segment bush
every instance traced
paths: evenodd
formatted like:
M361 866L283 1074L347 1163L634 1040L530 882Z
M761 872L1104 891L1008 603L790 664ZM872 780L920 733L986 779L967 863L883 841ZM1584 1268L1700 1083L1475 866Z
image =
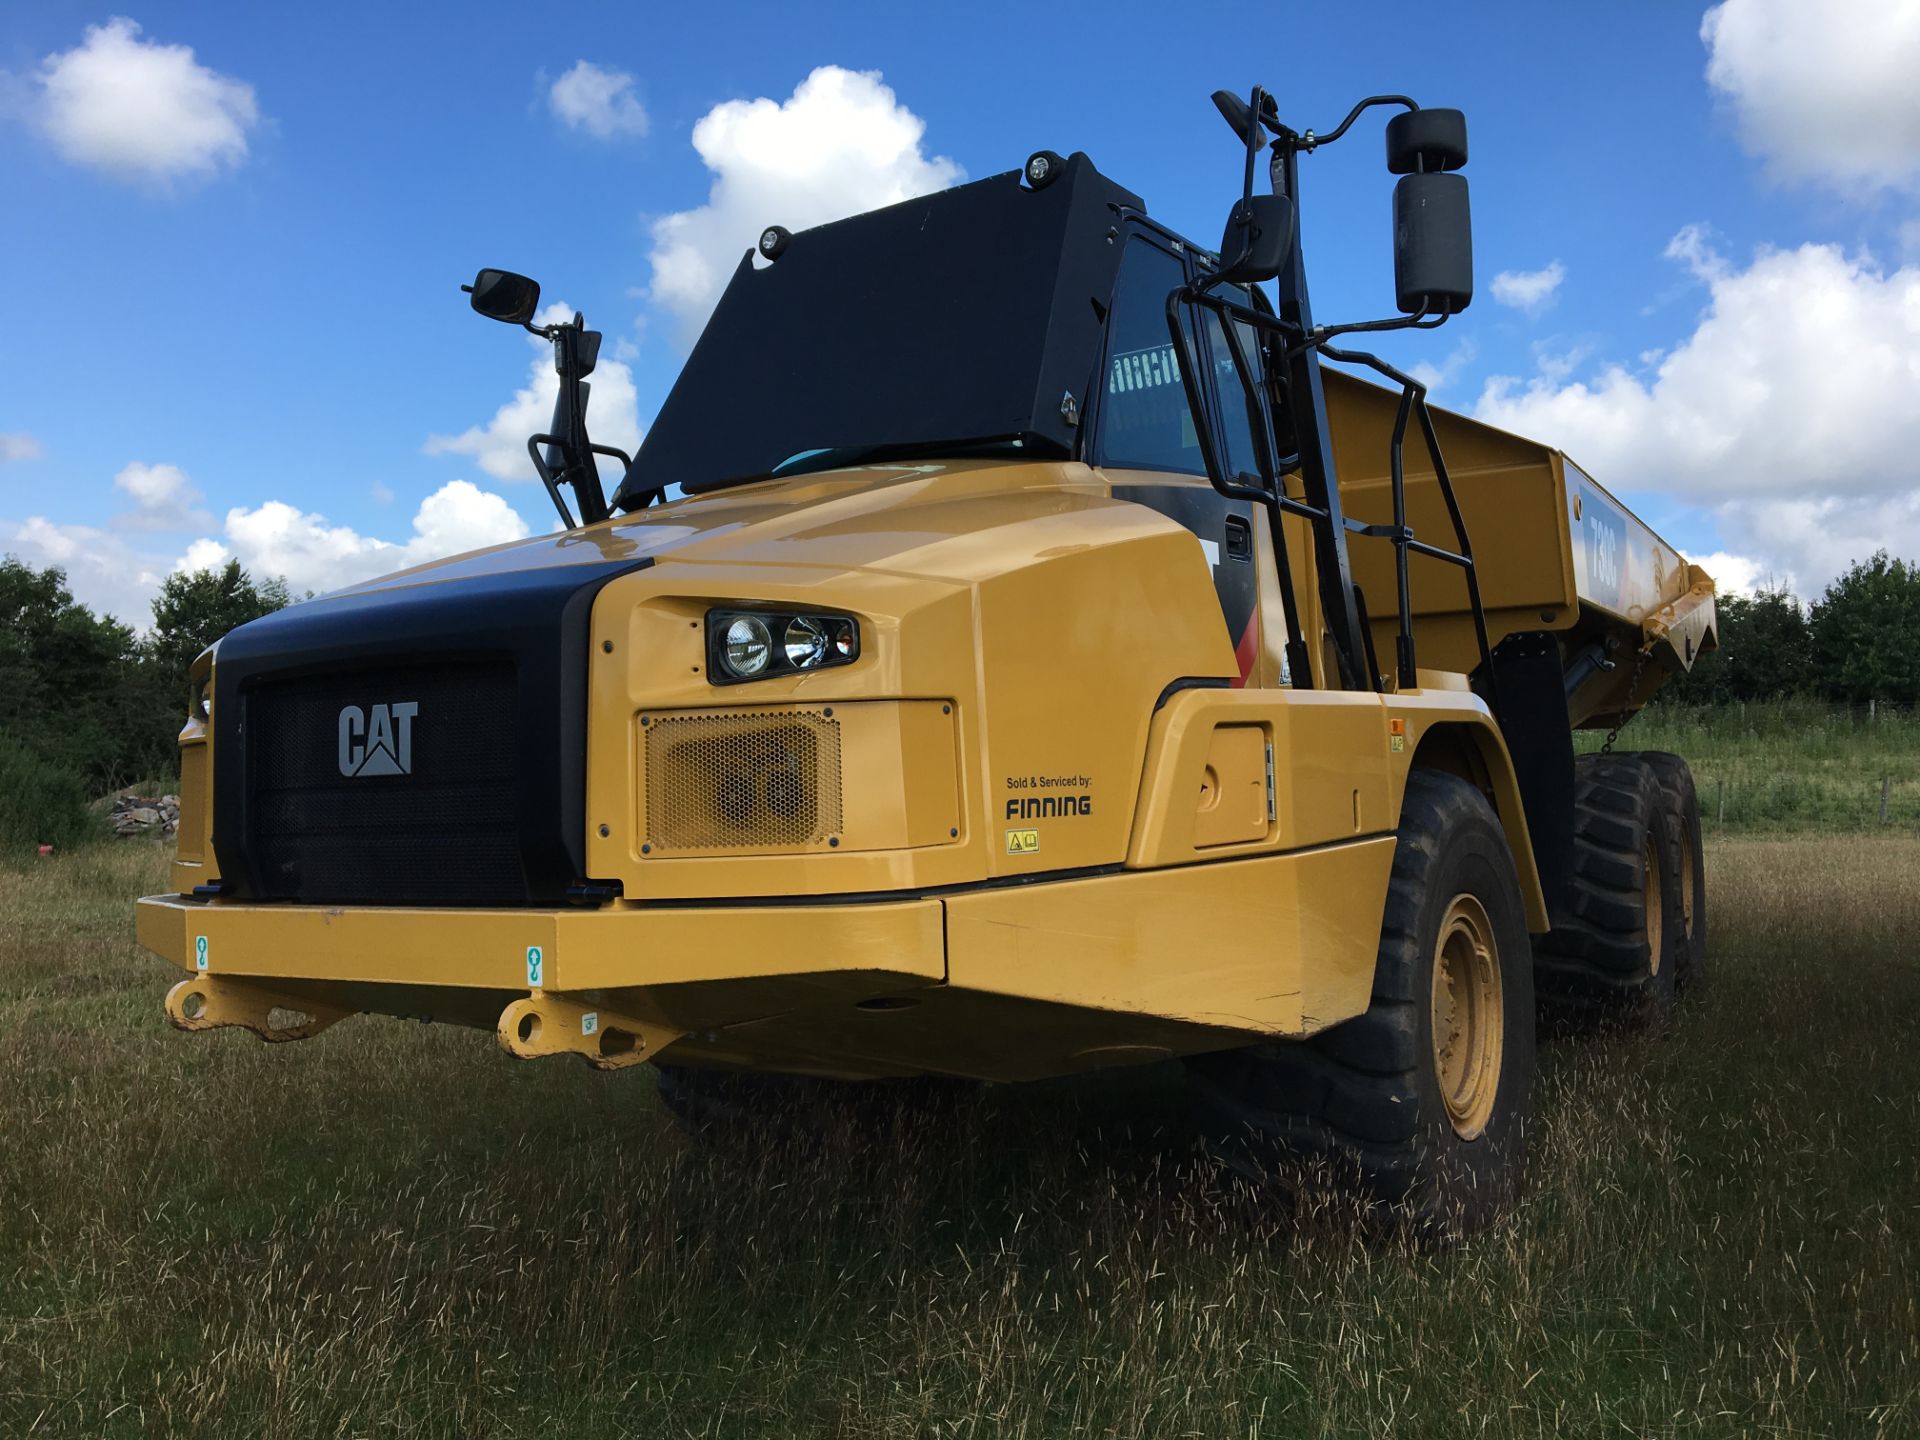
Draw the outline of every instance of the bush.
M0 845L7 853L22 852L44 843L64 848L104 836L105 828L99 816L89 809L86 784L77 773L37 756L15 743L0 742Z

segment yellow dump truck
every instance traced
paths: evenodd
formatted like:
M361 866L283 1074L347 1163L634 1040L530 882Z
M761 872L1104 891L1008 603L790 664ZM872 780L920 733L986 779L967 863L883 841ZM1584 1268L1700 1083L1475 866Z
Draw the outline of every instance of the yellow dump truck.
M230 633L193 667L173 891L138 903L140 941L187 973L165 1000L174 1025L294 1041L361 1012L492 1029L509 1055L657 1064L671 1109L693 1119L741 1073L854 1083L923 1075L1011 1081L1181 1057L1228 1153L1295 1176L1310 1168L1421 1224L1471 1230L1499 1212L1520 1183L1531 1101L1536 1009L1655 1021L1703 961L1706 922L1692 784L1673 757L1573 756L1575 727L1615 727L1715 639L1711 582L1557 451L1428 407L1417 381L1335 342L1366 329L1432 326L1471 298L1463 119L1395 97L1365 101L1326 137L1289 129L1263 92L1214 98L1244 146L1245 179L1217 254L1174 235L1085 157L1039 152L1021 169L802 233L770 228L738 268L636 457L592 444L584 414L599 338L580 318L545 328L563 382L552 429L528 444L565 527L301 603ZM1297 228L1300 162L1384 102L1395 190L1397 318L1348 327L1313 322ZM498 270L469 286L475 310L532 329L538 286ZM1254 194L1255 154L1268 149L1272 194ZM1389 389L1321 364L1371 367ZM623 467L609 497L595 457Z

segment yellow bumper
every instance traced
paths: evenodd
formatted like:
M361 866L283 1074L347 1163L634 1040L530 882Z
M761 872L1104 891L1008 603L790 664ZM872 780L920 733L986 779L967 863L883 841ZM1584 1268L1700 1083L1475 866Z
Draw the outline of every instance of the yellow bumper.
M659 1057L857 1077L932 1072L1012 1080L1232 1046L1256 1037L1308 1034L1365 1010L1393 840L1385 836L1289 854L948 893L939 897L853 903L704 905L620 904L596 910L422 910L201 903L160 895L138 903L139 942L190 973L168 1002L174 1024L192 1030L239 1024L268 1039L302 1038L298 1025L276 1031L269 1015L290 1008L320 1020L354 1011L425 1017L494 1029L509 1052L525 1057L571 1051L608 1066ZM628 1048L608 1050L606 1027L614 1026Z

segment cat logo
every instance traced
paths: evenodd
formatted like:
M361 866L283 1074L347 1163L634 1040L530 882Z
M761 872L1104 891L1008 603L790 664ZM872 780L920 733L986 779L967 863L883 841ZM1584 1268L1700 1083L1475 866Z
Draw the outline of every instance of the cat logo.
M343 707L338 716L338 759L340 774L350 778L411 775L413 766L412 745L412 723L420 708L415 701L373 705L367 713L354 704Z

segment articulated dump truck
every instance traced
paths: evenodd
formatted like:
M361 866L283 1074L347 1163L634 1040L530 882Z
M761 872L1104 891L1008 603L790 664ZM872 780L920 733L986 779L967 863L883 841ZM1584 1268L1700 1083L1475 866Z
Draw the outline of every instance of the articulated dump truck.
M140 942L187 972L165 999L175 1026L297 1041L362 1012L486 1028L517 1059L575 1055L606 1069L652 1062L670 1109L690 1120L746 1098L777 1122L784 1090L920 1076L1007 1082L1178 1058L1225 1154L1250 1171L1331 1178L1376 1212L1457 1234L1482 1226L1518 1193L1530 1115L1537 1012L1655 1024L1703 963L1706 925L1697 810L1686 766L1673 756L1573 753L1575 728L1613 730L1716 639L1712 583L1559 452L1426 405L1423 387L1345 337L1439 324L1472 297L1462 115L1376 96L1323 137L1287 127L1259 92L1216 96L1245 164L1218 253L1174 235L1084 156L1038 152L1020 169L797 234L772 226L737 269L636 457L591 443L585 409L599 338L582 320L536 328L534 282L490 269L471 285L472 308L550 339L562 383L551 430L528 441L563 528L300 603L228 634L193 667L173 891L138 903ZM1398 314L1352 326L1314 322L1299 236L1301 162L1387 104Z

